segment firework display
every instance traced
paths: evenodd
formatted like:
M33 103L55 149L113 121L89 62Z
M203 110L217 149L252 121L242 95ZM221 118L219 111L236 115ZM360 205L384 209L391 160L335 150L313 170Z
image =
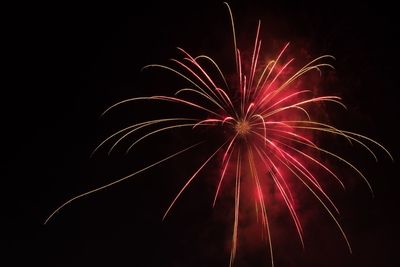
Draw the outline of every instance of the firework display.
M133 139L126 150L134 153L134 146L155 135L190 127L193 132L200 130L206 132L210 128L217 129L223 134L223 140L198 166L196 170L179 190L164 213L163 221L185 191L210 162L218 162L219 172L215 185L214 207L227 184L234 185L233 219L231 235L230 266L234 265L238 247L238 240L241 211L244 205L252 205L272 266L274 265L273 234L271 219L274 215L268 205L271 197L268 192L271 186L279 193L279 199L287 209L297 233L299 242L304 247L304 231L298 209L297 190L305 190L313 196L316 203L324 209L338 229L350 253L352 249L349 241L338 219L339 211L323 184L330 178L343 188L346 186L333 167L320 157L329 158L331 162L339 162L345 165L365 182L372 193L372 187L362 172L348 160L336 153L323 148L318 141L318 136L323 134L339 136L350 145L359 145L364 148L377 160L373 147L381 149L391 158L390 154L381 144L366 136L356 133L339 129L320 119L317 113L330 103L346 109L340 97L333 95L319 95L313 89L314 85L305 85L302 81L307 75L315 73L322 76L325 69L333 69L332 63L335 57L328 55L322 55L297 68L293 66L294 59L287 56L289 43L285 44L273 59L266 59L262 54L262 42L260 37L261 23L257 25L251 53L247 56L237 46L234 22L230 7L226 4L230 16L233 35L233 63L236 69L235 73L227 76L215 60L206 55L193 56L183 48L178 48L182 58L172 60L171 65L151 64L143 69L161 69L172 73L186 83L186 87L178 89L173 95L158 95L132 98L121 101L108 108L104 114L122 105L142 101L151 104L159 101L186 106L196 111L196 115L189 114L176 117L168 117L163 114L156 118L127 126L108 137L95 148L94 152L108 144L110 152L123 141ZM182 154L190 153L201 145L209 143L211 136L203 135L203 139L126 176L100 187L76 196L61 205L47 218L46 223L62 208L73 201L112 186Z

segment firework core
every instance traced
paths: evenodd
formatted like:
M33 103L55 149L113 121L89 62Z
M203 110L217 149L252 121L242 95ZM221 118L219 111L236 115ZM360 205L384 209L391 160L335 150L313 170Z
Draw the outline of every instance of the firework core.
M246 120L241 120L236 123L235 128L236 131L239 136L243 136L247 135L250 131L251 128L249 122Z

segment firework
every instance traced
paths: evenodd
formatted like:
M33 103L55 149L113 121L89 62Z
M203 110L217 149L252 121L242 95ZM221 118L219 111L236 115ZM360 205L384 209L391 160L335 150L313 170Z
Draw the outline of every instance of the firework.
M317 156L323 154L343 163L356 172L365 182L372 192L371 185L359 169L342 157L319 146L315 140L316 133L325 133L343 137L350 143L356 143L362 146L376 159L376 155L369 145L374 145L386 152L392 158L389 152L379 143L363 135L339 129L322 121L313 119L315 107L322 109L322 103L329 102L346 108L340 97L331 95L316 96L311 90L299 88L298 83L305 74L315 71L322 73L323 68L334 68L329 62L335 59L330 55L324 55L316 58L296 70L292 67L293 59L285 60L285 53L289 45L285 45L274 59L266 61L261 59L260 21L258 24L251 56L248 58L243 56L237 46L234 22L230 7L226 4L230 16L233 35L234 61L236 72L233 78L226 78L216 61L207 55L193 56L183 49L178 48L183 58L179 60L172 59L174 66L160 65L156 64L145 66L144 69L157 68L172 72L187 82L190 86L179 90L172 96L159 95L126 99L111 106L103 114L123 104L139 101L162 101L187 106L200 112L203 117L199 118L187 116L155 119L134 124L118 131L107 138L97 146L94 152L112 141L110 152L120 143L140 131L146 132L133 140L126 151L130 151L138 143L144 141L149 137L168 131L183 128L192 128L194 132L199 128L215 128L224 133L224 139L189 178L173 199L163 215L163 221L185 190L210 161L218 161L221 167L217 182L213 205L215 205L225 184L229 182L234 183L234 216L232 234L232 241L229 266L234 265L238 244L239 216L244 203L254 203L254 209L268 249L272 267L274 265L273 242L270 223L272 214L268 205L269 197L266 186L272 184L280 195L283 203L287 208L297 232L300 244L304 247L303 228L293 195L299 187L293 188L294 182L314 196L316 200L330 216L337 227L351 254L351 247L347 237L337 219L338 210L322 185L322 180L315 170L321 170L344 188L344 184L335 172ZM46 223L62 208L73 201L116 184L191 150L208 140L187 147L125 177L72 198L60 206L47 218ZM251 185L253 194L243 195L243 182Z

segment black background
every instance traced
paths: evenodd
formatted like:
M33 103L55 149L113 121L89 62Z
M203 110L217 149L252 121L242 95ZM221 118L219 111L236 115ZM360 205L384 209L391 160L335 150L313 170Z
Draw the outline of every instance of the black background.
M78 201L65 208L47 226L43 225L44 220L55 207L72 196L118 178L140 168L186 145L171 134L153 139L135 153L125 156L119 151L107 158L105 149L89 159L90 152L105 137L121 127L164 111L165 106L152 106L151 111L145 106L123 108L100 119L99 115L106 107L124 98L143 95L170 94L178 86L170 76L153 72L139 72L142 66L152 63L167 63L168 58L177 57L176 46L184 47L194 54L206 53L224 62L222 67L229 68L231 41L229 18L222 2L170 2L161 4L149 1L128 6L80 3L16 5L7 8L2 40L6 82L1 91L2 145L2 212L3 231L1 239L6 241L2 266L21 266L25 264L43 266L229 266L229 231L210 207L213 189L204 189L205 183L199 182L183 197L168 219L161 223L162 214L186 177L193 171L200 153L168 163L105 191ZM239 43L252 44L257 19L262 19L264 40L275 40L280 44L290 40L293 47L304 47L313 56L328 53L336 57L335 92L341 95L349 108L349 113L339 113L335 119L336 125L365 134L383 143L395 157L394 164L382 153L378 153L381 161L377 164L361 150L341 148L367 175L375 191L376 198L371 199L366 186L356 177L347 192L339 192L335 198L342 212L341 221L352 242L354 254L348 255L337 231L332 225L317 227L307 234L305 252L297 245L280 246L276 260L277 266L397 266L399 241L398 197L399 175L398 100L398 18L395 7L381 1L373 4L360 3L310 2L294 4L280 1L244 1L230 3L236 20ZM238 261L238 266L261 266L266 252L262 251L248 258L244 256Z

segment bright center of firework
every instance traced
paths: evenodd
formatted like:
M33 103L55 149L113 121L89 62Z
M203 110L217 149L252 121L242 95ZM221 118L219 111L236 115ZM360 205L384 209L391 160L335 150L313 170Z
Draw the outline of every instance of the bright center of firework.
M247 135L250 131L251 128L249 122L246 120L241 120L236 123L235 128L236 131L239 136L243 136Z

